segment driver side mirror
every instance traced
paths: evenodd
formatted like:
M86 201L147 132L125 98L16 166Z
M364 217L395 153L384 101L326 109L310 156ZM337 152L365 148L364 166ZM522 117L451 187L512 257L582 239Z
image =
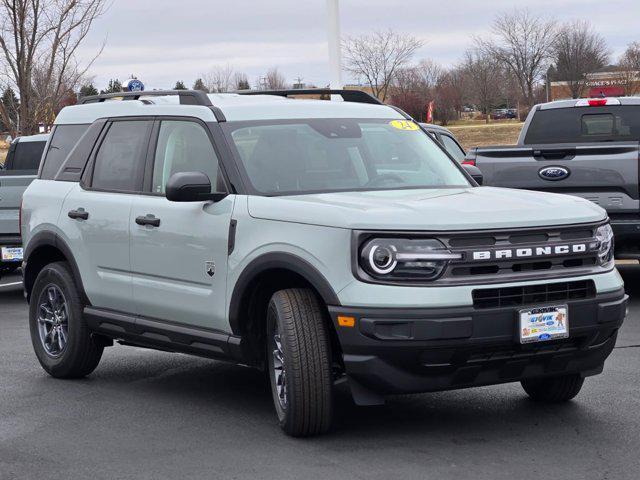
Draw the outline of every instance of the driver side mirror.
M467 173L475 180L478 185L483 185L483 175L480 169L477 167L473 165L467 164L462 164L462 166Z
M227 196L227 192L211 192L211 182L209 178L205 173L199 172L179 172L171 175L166 185L166 198L170 201L176 202L219 201Z

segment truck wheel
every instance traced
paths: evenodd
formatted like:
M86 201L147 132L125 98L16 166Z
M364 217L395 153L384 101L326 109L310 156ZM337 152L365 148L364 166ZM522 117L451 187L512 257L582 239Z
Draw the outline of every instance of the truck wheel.
M580 391L584 382L584 378L577 374L558 377L529 380L525 380L521 382L522 386L525 391L533 400L548 403L559 403L568 401L574 398Z
M36 278L30 299L29 317L31 340L37 357L44 370L52 376L58 378L81 378L91 373L97 366L101 358L104 347L96 343L90 334L82 315L83 304L71 273L66 262L56 262L45 266Z
M290 436L309 436L326 432L331 425L333 405L333 384L331 372L331 355L329 337L322 307L314 293L306 289L287 289L276 292L269 302L267 316L267 361L274 404L281 428Z

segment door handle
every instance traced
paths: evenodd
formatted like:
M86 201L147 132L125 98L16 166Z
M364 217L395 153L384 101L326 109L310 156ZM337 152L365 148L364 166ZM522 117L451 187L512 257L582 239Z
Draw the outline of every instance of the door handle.
M89 213L82 208L77 208L79 209L69 211L68 213L68 217L72 219L83 220L87 220L89 217Z
M147 214L146 216L139 216L135 219L135 223L141 226L146 226L159 227L161 222L160 219L151 214Z

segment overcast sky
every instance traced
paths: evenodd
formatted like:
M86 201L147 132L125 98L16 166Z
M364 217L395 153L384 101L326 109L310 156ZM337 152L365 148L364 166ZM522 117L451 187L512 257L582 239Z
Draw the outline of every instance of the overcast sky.
M328 83L325 0L254 0L232 1L210 0L114 0L111 9L95 23L81 53L84 58L90 58L106 40L106 48L90 70L97 88L104 88L109 78L127 79L133 73L144 82L147 88L169 88L182 79L189 88L195 79L217 64L229 64L248 75L251 84L270 67L277 66L290 83L299 75L306 81L321 86ZM425 44L415 59L430 58L446 66L455 64L461 57L464 50L472 44L472 36L486 33L496 13L511 9L515 4L527 7L535 13L548 14L560 21L579 19L590 20L610 44L614 62L630 41L640 41L640 0L448 0L341 0L341 27L343 36L357 35L377 29L390 29L422 38Z

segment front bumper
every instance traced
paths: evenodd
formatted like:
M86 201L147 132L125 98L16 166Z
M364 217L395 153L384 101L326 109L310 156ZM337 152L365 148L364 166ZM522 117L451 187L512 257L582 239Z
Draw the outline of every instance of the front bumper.
M615 256L619 259L640 259L640 218L636 215L630 215L625 217L611 218L611 226L614 233L615 245Z
M625 317L628 298L622 289L587 299L566 301L569 307L569 338L560 340L521 345L518 336L518 312L526 306L479 309L473 307L404 309L329 307L342 349L345 370L357 403L375 403L375 395L436 391L510 382L526 379L577 373L587 377L602 372L604 362L613 349L619 328ZM338 316L355 316L355 326L350 328L339 325Z

